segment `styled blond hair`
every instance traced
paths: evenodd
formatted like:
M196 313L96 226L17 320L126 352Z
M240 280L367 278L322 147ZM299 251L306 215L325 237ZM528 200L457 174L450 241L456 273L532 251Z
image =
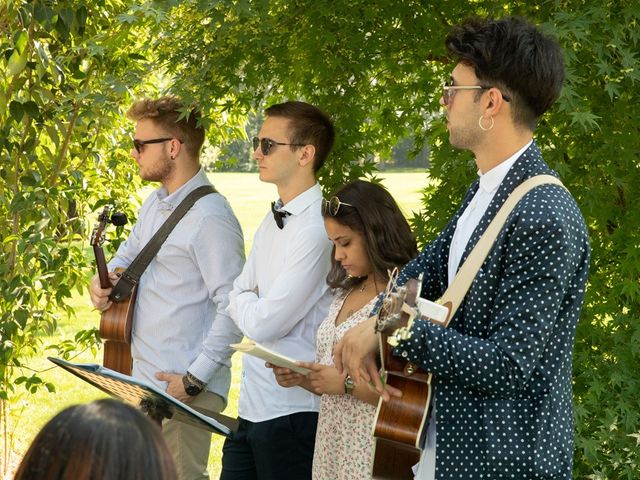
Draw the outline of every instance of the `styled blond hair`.
M129 109L126 115L130 120L137 121L144 119L150 119L156 125L166 131L167 134L182 141L189 155L195 159L199 159L200 150L205 139L205 129L198 122L202 115L196 108L192 108L185 117L179 118L185 109L183 102L176 96L164 96L154 100L147 98L136 101Z

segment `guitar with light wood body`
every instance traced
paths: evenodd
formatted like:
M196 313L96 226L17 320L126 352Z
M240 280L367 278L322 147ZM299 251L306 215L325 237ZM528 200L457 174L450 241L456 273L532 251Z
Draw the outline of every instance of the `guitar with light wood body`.
M131 348L131 337L136 290L134 286L130 296L117 302L112 300L112 304L110 308L102 312L99 330L100 337L103 341L104 354L103 361L103 366L127 375L131 374L132 365ZM124 221L109 218L110 207L106 206L99 216L99 221L92 233L91 242L95 256L100 284L102 289L113 288L108 273L104 252L102 246L104 239L104 234L107 223L126 224L126 216ZM117 274L124 269L116 269Z

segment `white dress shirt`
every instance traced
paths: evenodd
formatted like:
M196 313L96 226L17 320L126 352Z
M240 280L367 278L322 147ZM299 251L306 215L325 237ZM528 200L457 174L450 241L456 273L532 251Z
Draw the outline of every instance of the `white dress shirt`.
M531 140L513 155L490 170L482 174L479 170L479 187L469 204L458 220L450 246L448 262L448 281L450 285L455 277L462 257L473 232L486 212L500 185L515 162L531 144L533 140ZM436 452L436 424L433 420L436 414L436 395L434 394L432 409L427 428L426 441L417 473L415 478L421 480L433 480L435 476Z
M326 233L321 212L321 189L316 184L282 207L291 214L284 219L284 229L278 229L270 210L255 233L253 246L241 275L236 279L229 297L228 311L244 335L266 347L296 360L314 361L316 332L326 315L332 299L326 280L330 265L331 244ZM319 411L319 397L301 388L284 388L279 386L271 369L266 368L263 360L246 355L243 358L243 368L239 404L239 417L254 422L259 422L298 412Z
M217 192L200 198L177 224L145 271L140 280L134 312L132 342L133 376L166 389L166 382L155 379L155 373L161 371L183 374L188 370L199 379L208 383L207 390L217 393L226 400L230 383L231 350L229 344L239 341L242 335L226 312L229 291L244 262L243 238L240 226L226 199ZM129 238L122 244L109 264L109 269L128 266L179 204L194 188L211 184L201 168L198 173L171 195L162 187L152 193L144 203Z
M451 242L448 263L448 273L449 285L453 281L468 242L495 195L500 185L515 162L530 145L532 140L513 155L484 174L478 171L479 179L479 187L473 198L457 222L453 237Z

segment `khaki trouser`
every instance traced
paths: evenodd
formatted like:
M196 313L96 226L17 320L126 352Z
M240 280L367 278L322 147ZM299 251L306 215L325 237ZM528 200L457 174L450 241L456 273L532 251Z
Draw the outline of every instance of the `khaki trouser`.
M174 458L179 480L209 480L207 469L211 440L211 435L209 431L174 420L164 420L162 428L163 435ZM187 405L191 407L202 407L219 413L223 410L224 404L223 398L214 393L206 391L200 394L191 402Z

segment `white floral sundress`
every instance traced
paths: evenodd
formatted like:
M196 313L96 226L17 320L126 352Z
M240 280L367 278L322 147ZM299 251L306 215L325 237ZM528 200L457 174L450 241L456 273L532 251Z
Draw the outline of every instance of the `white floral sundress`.
M372 431L376 408L350 395L332 395L322 394L321 399L313 462L313 480L350 480L371 478L374 442ZM368 318L375 303L375 297L360 309L347 318L341 325L335 326L335 320L349 292L342 291L335 298L331 305L327 316L320 326L317 333L316 362L325 365L333 365L332 352L334 346L348 330Z

